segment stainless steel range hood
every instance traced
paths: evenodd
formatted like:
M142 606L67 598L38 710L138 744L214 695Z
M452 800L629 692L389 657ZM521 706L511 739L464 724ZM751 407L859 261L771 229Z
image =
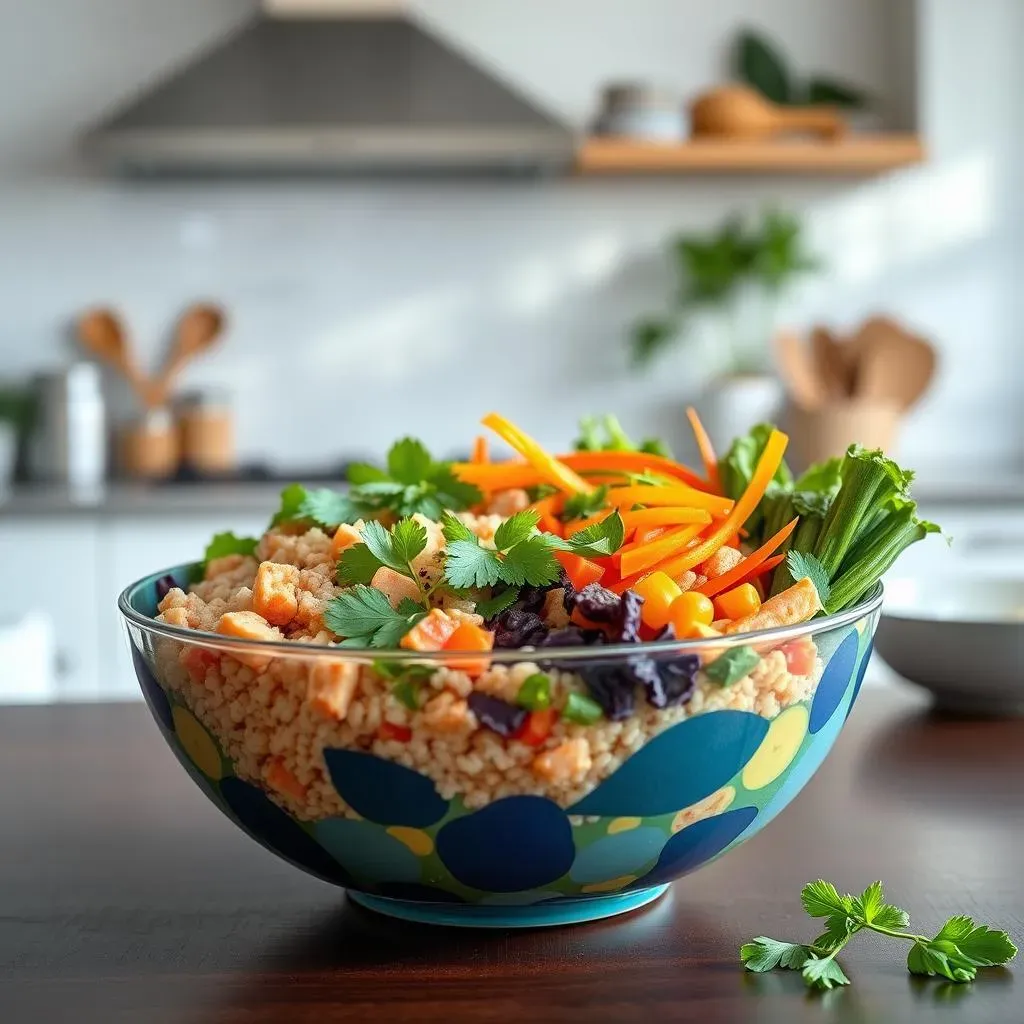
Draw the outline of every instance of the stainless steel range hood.
M145 94L85 137L84 152L112 170L133 173L188 174L240 174L324 172L518 172L563 170L573 157L571 132L519 94L406 17L343 20L258 18L244 26L237 34Z

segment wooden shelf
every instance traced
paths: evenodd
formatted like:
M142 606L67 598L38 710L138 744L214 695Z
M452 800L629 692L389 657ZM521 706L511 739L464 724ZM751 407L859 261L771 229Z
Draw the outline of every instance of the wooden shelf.
M762 141L696 139L677 144L658 143L619 138L588 138L577 151L576 172L582 175L661 175L710 173L759 173L869 175L920 163L925 155L922 140L913 134L856 134L834 142L796 137Z

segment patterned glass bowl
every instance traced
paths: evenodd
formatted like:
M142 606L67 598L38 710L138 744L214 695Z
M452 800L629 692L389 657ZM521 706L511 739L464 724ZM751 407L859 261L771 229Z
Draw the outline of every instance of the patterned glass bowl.
M155 620L157 573L128 587L119 600L140 685L162 734L190 776L223 813L262 845L298 867L349 890L356 902L393 915L421 921L499 927L570 923L622 913L656 899L672 880L697 869L757 833L791 801L820 766L842 728L862 683L882 600L880 585L854 609L797 626L712 640L647 644L641 649L661 667L695 654L708 662L728 647L751 646L762 656L761 666L730 688L702 681L687 710L653 711L639 695L636 715L623 723L573 727L591 749L593 770L577 787L542 784L507 760L481 767L448 747L435 732L420 744L417 725L390 745L372 743L373 708L357 697L363 742L302 704L316 673L356 673L387 702L389 682L378 674L415 661L452 660L451 654L417 655L394 651L363 652L294 643L260 643L178 628ZM510 667L542 659L545 672L613 672L641 651L635 644L495 653L493 663ZM266 769L283 750L300 751L307 770L276 778ZM180 566L169 573L185 584L193 567ZM519 743L519 764L535 753ZM801 648L805 675L791 659Z

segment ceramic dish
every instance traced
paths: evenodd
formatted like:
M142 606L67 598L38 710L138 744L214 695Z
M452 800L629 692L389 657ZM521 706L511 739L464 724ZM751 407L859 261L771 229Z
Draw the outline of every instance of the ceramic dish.
M186 581L195 567L180 566L130 585L119 598L142 691L164 738L197 785L222 812L266 848L309 873L348 889L357 902L396 916L429 922L496 927L551 925L615 915L657 899L671 881L706 864L757 833L793 799L823 761L847 717L861 685L882 598L880 584L857 605L838 614L775 630L709 639L643 644L643 653L662 663L685 658L713 659L732 646L747 645L767 660L790 644L813 644L814 676L786 707L766 700L760 712L730 708L728 698L685 713L644 742L586 794L567 806L542 792L499 795L476 807L460 792L441 793L430 775L368 751L328 746L315 728L296 739L315 753L328 793L301 815L275 799L227 753L232 739L211 727L213 694L182 672L182 665L266 666L272 661L300 688L322 665L344 660L372 672L416 661L442 665L447 652L429 654L250 641L181 628L155 619L158 580L169 575ZM599 647L494 651L493 661L506 665L539 660L548 672L611 669L638 654L638 644ZM304 729L301 716L281 729ZM230 714L243 728L243 710ZM337 805L346 813L316 812Z

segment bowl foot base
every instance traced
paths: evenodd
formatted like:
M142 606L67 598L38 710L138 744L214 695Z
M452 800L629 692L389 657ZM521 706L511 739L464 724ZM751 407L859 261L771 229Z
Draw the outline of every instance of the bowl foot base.
M630 912L652 903L668 890L667 884L624 894L574 898L544 902L528 906L492 906L459 904L425 903L380 897L349 890L349 898L362 907L398 919L420 923L461 927L488 928L522 928L547 927L589 922Z

